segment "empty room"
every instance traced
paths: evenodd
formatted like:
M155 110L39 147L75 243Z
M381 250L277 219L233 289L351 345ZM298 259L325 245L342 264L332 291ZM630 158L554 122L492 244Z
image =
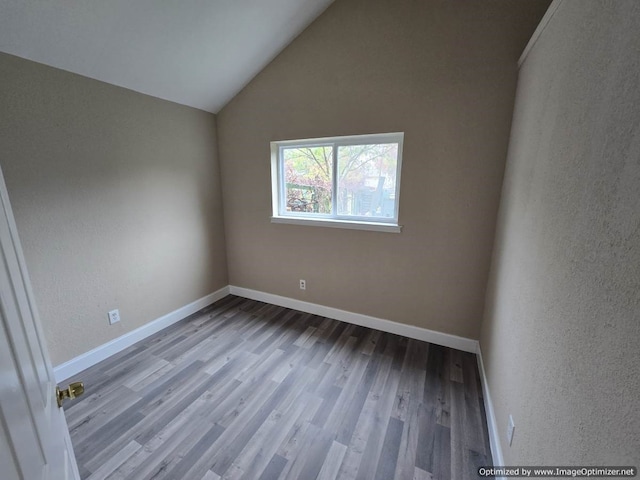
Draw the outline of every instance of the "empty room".
M0 0L0 243L3 265L1 281L0 479L101 480L429 479L635 477L640 457L640 2L629 0L301 0L83 2Z

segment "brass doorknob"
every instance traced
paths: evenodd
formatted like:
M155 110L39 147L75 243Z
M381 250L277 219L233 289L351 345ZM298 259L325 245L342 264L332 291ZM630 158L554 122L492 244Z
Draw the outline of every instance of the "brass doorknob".
M69 399L73 399L83 394L84 392L84 386L83 382L74 382L69 384L68 388L64 390L60 390L60 388L56 386L56 395L58 407L62 407L64 400Z

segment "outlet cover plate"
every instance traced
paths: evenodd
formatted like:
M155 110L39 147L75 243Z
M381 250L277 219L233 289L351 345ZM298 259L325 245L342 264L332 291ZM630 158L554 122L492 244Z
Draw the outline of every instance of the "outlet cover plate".
M111 325L120 321L120 316L119 311L120 310L116 309L108 312L108 313L109 322Z
M510 447L512 443L515 426L512 415L509 415L509 419L507 433L507 440Z

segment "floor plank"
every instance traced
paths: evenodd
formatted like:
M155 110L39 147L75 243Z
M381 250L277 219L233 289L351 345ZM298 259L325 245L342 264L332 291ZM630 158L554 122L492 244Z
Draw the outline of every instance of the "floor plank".
M240 297L230 296L73 377L84 381L87 394L64 406L82 478L94 480L184 479L223 480L285 479L360 480L475 478L478 466L492 463L484 407L475 355Z

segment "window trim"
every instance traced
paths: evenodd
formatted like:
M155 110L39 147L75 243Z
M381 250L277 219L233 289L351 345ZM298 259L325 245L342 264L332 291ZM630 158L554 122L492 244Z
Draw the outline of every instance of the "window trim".
M404 132L393 132L389 133L357 135L293 140L271 141L272 211L271 223L275 223L368 230L399 233L402 227L398 223L402 160ZM341 146L372 144L387 144L398 143L396 175L394 215L387 220L383 217L372 217L337 215L337 202L332 202L332 214L314 214L312 218L307 213L285 212L281 210L286 198L283 167L283 157L280 152L285 148L298 147L316 147L323 146L332 147L334 169L332 173L332 184L333 192L337 192L337 176L335 172L337 168L337 149Z

